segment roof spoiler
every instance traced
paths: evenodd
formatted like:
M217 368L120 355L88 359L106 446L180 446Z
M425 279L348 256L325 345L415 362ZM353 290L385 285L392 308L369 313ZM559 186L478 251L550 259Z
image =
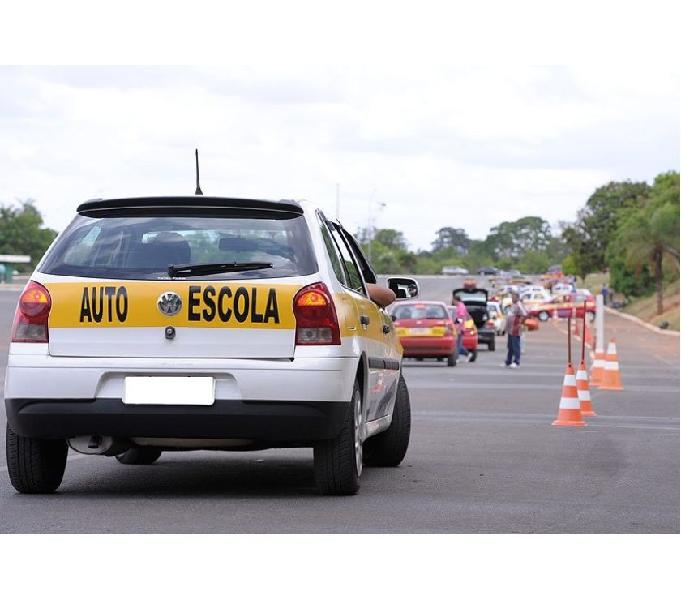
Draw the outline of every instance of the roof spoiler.
M199 209L204 208L221 208L245 210L259 210L303 214L303 210L300 204L294 200L266 200L231 198L203 196L162 196L158 197L147 197L112 199L94 199L80 204L76 211L82 215L94 215L108 211L122 209L179 208Z

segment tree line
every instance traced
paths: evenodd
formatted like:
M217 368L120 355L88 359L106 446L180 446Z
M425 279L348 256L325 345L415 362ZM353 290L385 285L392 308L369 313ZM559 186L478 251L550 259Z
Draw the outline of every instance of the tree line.
M461 266L472 272L483 266L494 266L503 270L517 269L524 273L543 273L552 265L560 264L564 273L585 277L588 273L610 271L610 287L629 298L647 295L656 289L658 296L658 310L662 310L662 294L665 283L679 279L679 173L674 171L658 174L653 183L625 181L611 182L596 189L572 222L561 222L555 233L547 221L538 216L527 216L514 221L505 221L491 228L487 236L482 240L471 239L463 228L449 226L438 229L429 250L410 251L403 233L394 229L358 230L357 235L379 273L407 272L417 274L439 274L444 266Z
M560 235L554 235L548 222L538 216L527 216L515 221L505 221L492 228L484 240L471 239L463 228L443 227L436 232L430 250L410 251L403 233L393 229L377 229L374 233L362 228L357 235L366 253L370 255L375 269L382 273L410 272L416 274L439 274L444 266L461 266L472 272L483 266L495 266L501 269L516 269L528 273L544 272L551 265L561 262L567 253L565 243Z

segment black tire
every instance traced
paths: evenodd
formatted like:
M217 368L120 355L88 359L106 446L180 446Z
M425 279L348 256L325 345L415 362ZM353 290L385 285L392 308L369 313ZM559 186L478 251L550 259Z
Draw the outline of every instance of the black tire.
M456 351L455 350L452 354L447 357L447 366L450 367L455 367L457 364L458 355Z
M488 346L488 350L492 352L496 351L495 350L495 340L496 339L492 338L489 343Z
M26 494L44 494L54 492L61 484L65 468L68 449L65 440L50 440L31 438L18 435L7 424L6 429L6 458L10 480L13 486L18 492Z
M405 457L409 445L411 422L411 418L409 394L404 378L400 375L395 406L390 427L386 430L369 439L365 443L365 463L370 466L387 467L397 467Z
M475 350L468 351L471 353L472 357L470 360L470 362L474 362L476 361L478 352L476 348Z
M442 362L444 359L444 357L437 357L437 360L438 362Z
M122 464L129 465L150 465L157 461L162 454L162 450L154 448L145 447L143 448L131 448L120 454L116 455L116 459Z
M363 414L361 394L358 382L355 382L352 400L345 421L339 434L336 438L318 443L314 447L314 468L316 484L320 493L327 495L349 495L356 494L359 489L359 478L361 474L362 460L362 444L356 445L355 423L358 404L360 415Z

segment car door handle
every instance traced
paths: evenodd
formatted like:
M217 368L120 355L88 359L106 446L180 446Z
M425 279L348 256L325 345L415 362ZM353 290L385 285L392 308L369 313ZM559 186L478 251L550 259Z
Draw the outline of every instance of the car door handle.
M365 315L361 315L360 318L360 324L364 326L368 326L370 322L370 320L369 316Z
M391 330L391 328L389 325L385 324L383 326L383 333L385 334L389 334Z

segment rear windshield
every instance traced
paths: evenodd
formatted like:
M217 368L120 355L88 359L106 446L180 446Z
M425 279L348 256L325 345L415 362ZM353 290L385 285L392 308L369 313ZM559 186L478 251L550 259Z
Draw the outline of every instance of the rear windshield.
M474 293L458 292L457 296L458 295L462 302L467 303L467 302L476 303L487 303L487 296L483 293Z
M394 312L396 319L444 319L448 317L447 313L444 307L439 305L403 305L396 308Z
M230 216L227 210L217 215L202 215L181 216L171 213L146 216L109 216L100 218L78 215L50 251L39 268L40 272L56 275L122 279L157 280L169 279L168 266L175 265L257 262L270 263L272 268L240 272L181 278L209 280L254 279L308 275L317 271L308 228L302 215L264 213L263 217Z

